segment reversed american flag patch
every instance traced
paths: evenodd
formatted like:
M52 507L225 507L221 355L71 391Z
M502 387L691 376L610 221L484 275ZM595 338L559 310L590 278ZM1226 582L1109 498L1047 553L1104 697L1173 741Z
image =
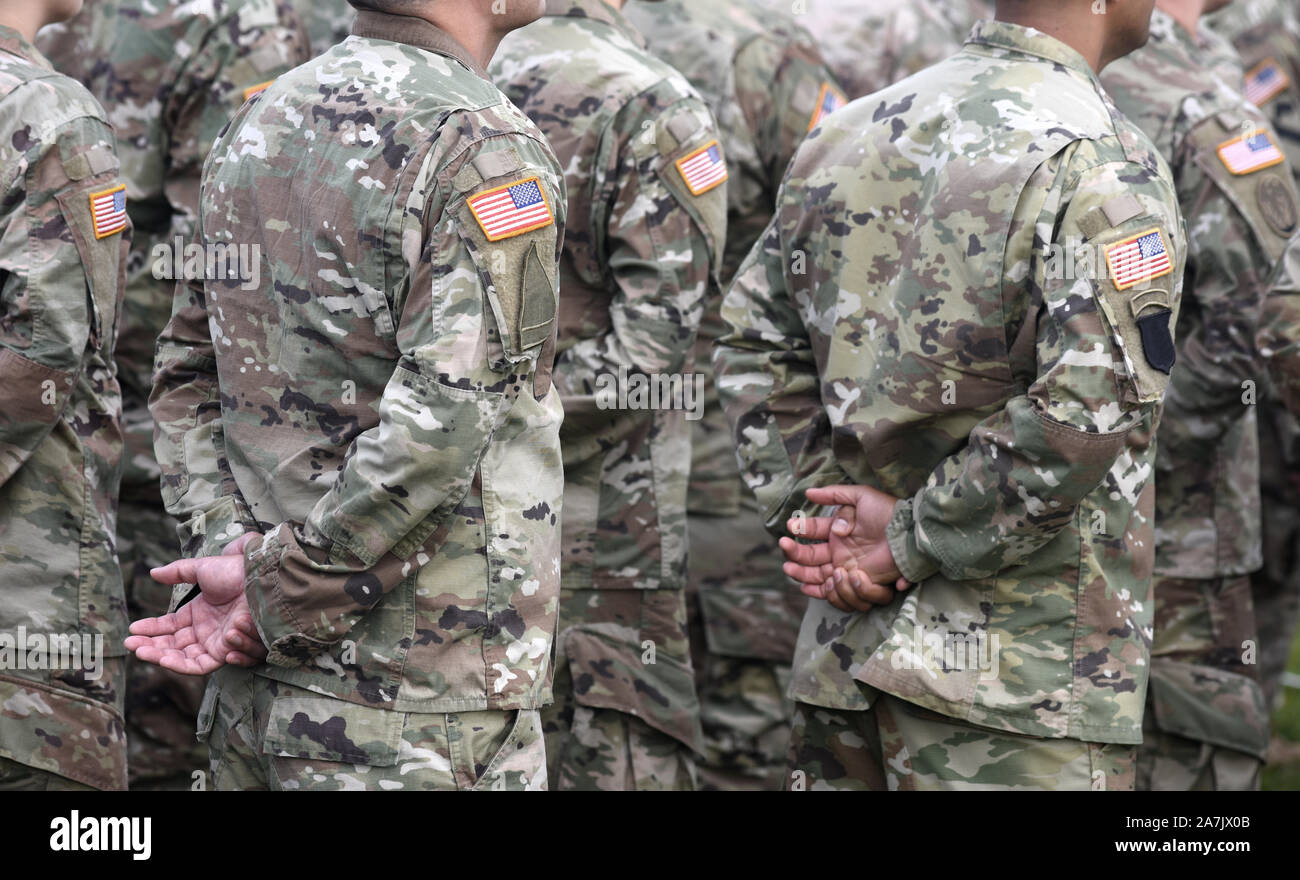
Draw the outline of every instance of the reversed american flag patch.
M1259 129L1248 134L1235 138L1220 145L1217 151L1221 160L1231 173L1238 175L1248 174L1283 162L1285 157L1279 147L1275 144L1267 131Z
M720 185L728 179L728 173L718 140L714 140L708 144L680 159L675 163L690 192L697 197Z
M533 177L490 189L469 199L468 204L473 214L489 241L495 242L542 228L554 223L554 217L537 177Z
M99 192L90 193L89 199L94 232L98 240L123 231L127 224L127 207L126 186L122 184L110 189Z
M1172 273L1173 265L1163 234L1159 228L1152 228L1106 247L1105 254L1111 278L1117 289L1124 290L1144 281L1148 281Z
M1246 74L1245 81L1245 97L1253 104L1260 106L1287 88L1290 84L1291 80L1274 58L1267 58Z
M847 105L847 98L834 86L828 82L822 84L816 108L806 131L810 132L815 128L827 117Z

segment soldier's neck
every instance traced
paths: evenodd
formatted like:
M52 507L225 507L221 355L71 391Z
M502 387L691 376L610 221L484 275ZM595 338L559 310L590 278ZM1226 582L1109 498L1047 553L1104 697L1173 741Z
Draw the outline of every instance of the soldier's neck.
M21 2L0 2L0 24L18 31L29 43L34 42L37 31L47 23L45 10L41 3L27 3Z
M625 5L625 0L602 0L605 4L621 12Z
M1197 33L1200 19L1205 13L1207 5L1207 0L1157 0L1156 7L1168 15L1191 36L1195 37Z

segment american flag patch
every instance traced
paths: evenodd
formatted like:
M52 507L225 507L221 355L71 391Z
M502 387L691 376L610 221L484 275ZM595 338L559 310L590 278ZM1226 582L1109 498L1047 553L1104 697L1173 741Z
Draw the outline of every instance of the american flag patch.
M1127 289L1141 282L1150 280L1172 273L1173 265L1162 232L1156 227L1123 240L1106 248L1105 254L1112 281L1119 290Z
M488 240L494 242L548 226L555 221L537 177L533 177L488 190L469 199L468 204Z
M122 184L108 190L90 194L89 198L94 230L97 240L123 231L127 224L127 207L126 186Z
M822 84L817 103L817 107L810 121L807 131L810 132L828 116L847 105L847 100L843 94L829 82Z
M1290 79L1275 59L1268 58L1248 72L1245 79L1245 97L1254 105L1261 106L1290 85Z
M269 86L273 84L274 80L255 85L244 90L243 95L244 101L246 102L255 96L260 94L266 90Z
M1218 148L1218 154L1229 171L1235 175L1243 175L1281 163L1285 157L1267 131L1260 129L1221 144Z
M676 163L678 169L687 186L693 195L698 196L715 188L728 179L728 173L718 140L714 140L703 147L680 159Z

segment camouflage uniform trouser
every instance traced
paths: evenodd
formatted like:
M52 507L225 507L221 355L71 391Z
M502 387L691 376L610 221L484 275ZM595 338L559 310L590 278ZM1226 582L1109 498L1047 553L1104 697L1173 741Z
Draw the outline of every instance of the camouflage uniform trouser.
M926 710L892 695L880 694L868 710L844 711L796 703L789 755L790 770L786 790L981 790L985 789L1062 790L1133 790L1136 746L1025 736L979 727Z
M80 783L54 773L31 767L6 758L0 758L0 792L11 791L95 791L95 787Z
M153 664L141 662L128 656L125 704L130 786L135 789L188 790L196 773L206 767L206 750L194 737L197 716L207 678L177 674ZM153 581L148 570L170 562L181 556L174 520L165 513L161 497L150 498L147 490L134 497L121 500L118 522L118 553L131 620L162 615L168 611L172 588Z
M785 696L790 676L790 664L807 600L789 583L781 569L784 557L775 539L766 531L757 512L746 507L734 516L690 515L690 540L697 552L690 554L688 600L692 661L701 708L704 753L696 762L701 790L781 790L794 703Z
M693 756L689 748L678 740L652 727L635 715L614 709L582 705L576 701L570 664L562 661L557 667L554 683L554 703L541 710L550 778L553 790L693 790L697 787Z
M1139 752L1137 790L1206 790L1235 791L1256 789L1268 741L1268 716L1253 649L1256 637L1250 578L1245 576L1204 579L1154 577L1155 631L1144 720L1144 741Z
M403 713L349 703L230 666L213 673L200 714L198 730L209 746L212 789L226 790L546 790L546 754L537 710L436 713Z
M1280 684L1300 620L1300 429L1293 418L1276 402L1261 403L1259 411L1260 455L1264 567L1252 576L1252 586L1259 636L1259 677L1268 707L1274 707L1282 697Z

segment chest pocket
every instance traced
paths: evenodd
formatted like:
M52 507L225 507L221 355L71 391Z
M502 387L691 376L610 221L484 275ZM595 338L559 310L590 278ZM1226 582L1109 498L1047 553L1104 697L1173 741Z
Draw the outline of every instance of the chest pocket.
M1189 143L1194 151L1193 161L1217 186L1249 224L1258 242L1273 263L1280 258L1289 240L1300 225L1295 186L1284 158L1279 140L1265 121L1220 115L1198 125L1189 136Z

